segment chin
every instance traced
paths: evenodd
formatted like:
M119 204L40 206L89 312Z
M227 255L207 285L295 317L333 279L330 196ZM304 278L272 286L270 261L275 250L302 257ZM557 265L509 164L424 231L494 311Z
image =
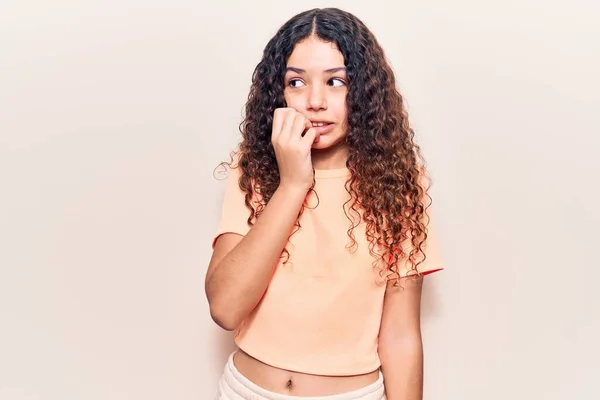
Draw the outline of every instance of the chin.
M313 150L325 150L332 149L336 147L338 147L343 143L344 139L345 138L331 138L326 136L322 136L319 141L319 142L313 144L312 147Z
M315 150L322 150L326 149L330 146L325 143L324 144L322 140L317 143L315 143L312 145L312 149Z

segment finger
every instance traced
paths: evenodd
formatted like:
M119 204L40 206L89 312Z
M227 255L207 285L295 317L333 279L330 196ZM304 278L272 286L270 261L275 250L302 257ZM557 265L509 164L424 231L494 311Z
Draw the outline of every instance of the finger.
M319 143L318 142L320 139L320 135L315 128L311 128L306 131L306 132L303 138L302 137L302 142L308 144L306 145L311 146L315 143Z
M311 128L312 128L312 123L307 117L305 126L306 130L307 130Z
M304 131L305 133L306 127L306 119L303 115L299 114L296 114L292 128L292 131L289 140L293 141L297 141L302 138Z
M280 135L282 128L285 116L285 109L279 108L275 110L273 115L272 130L272 141L276 140L279 135Z
M283 143L288 142L292 131L295 118L295 111L290 110L286 110L285 115L283 119L282 125L281 132L279 136L279 140Z

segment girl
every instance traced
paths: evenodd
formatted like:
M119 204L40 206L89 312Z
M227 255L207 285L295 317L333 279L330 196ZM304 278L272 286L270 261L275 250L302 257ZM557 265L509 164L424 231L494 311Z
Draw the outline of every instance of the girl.
M206 276L206 292L213 320L226 330L236 330L235 341L239 349L230 356L218 388L217 399L383 399L414 400L422 398L423 355L420 324L422 275L442 269L435 236L426 211L429 206L425 165L395 84L395 77L375 37L358 18L342 10L329 8L302 12L285 23L265 47L263 57L255 70L241 130L243 139L233 161L227 164L229 172L220 225L213 244L213 253Z

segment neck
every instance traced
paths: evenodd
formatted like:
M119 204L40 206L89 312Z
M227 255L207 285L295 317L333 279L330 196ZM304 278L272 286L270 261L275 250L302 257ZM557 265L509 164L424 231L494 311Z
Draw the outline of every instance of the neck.
M311 155L313 167L318 170L337 169L346 168L346 161L348 157L348 147L344 142L337 145L326 149L313 149Z

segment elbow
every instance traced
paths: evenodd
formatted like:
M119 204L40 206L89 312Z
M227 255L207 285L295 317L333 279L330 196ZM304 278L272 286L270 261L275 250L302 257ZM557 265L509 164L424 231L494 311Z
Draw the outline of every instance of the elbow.
M210 304L210 314L212 319L218 326L227 331L233 331L238 328L239 324L241 323L240 319L236 317L234 313L230 310L223 309L222 307L216 307L212 304Z
M210 284L210 277L207 276L205 287L205 292L208 302L210 315L212 319L218 326L227 331L232 331L236 329L240 323L239 319L235 317L235 313L231 308L226 305L231 302L224 299L220 296L218 296L214 289Z
M218 326L227 331L235 331L241 324L246 315L238 298L226 295L222 289L220 290L212 285L211 285L209 280L207 279L205 290L209 306L210 315L212 319Z

